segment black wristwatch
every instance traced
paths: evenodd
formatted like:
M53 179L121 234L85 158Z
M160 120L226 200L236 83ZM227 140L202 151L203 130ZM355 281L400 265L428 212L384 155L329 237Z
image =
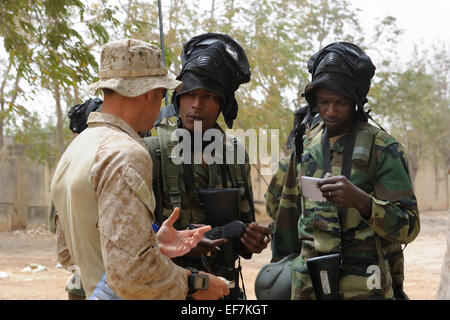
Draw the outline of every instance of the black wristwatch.
M198 290L204 290L209 288L209 279L208 275L204 274L200 274L197 269L191 267L187 267L185 268L191 271L191 273L188 277L188 295L192 295L194 293Z

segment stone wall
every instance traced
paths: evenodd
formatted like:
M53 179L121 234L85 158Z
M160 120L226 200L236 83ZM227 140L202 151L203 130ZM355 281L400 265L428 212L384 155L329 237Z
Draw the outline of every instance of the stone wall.
M447 167L443 166L434 167L431 163L428 163L419 169L415 178L414 189L417 199L420 212L421 211L438 211L447 210L449 207L449 179Z
M11 230L24 229L36 226L47 222L50 200L49 188L50 184L49 175L49 171L46 166L33 164L24 154L25 150L25 145L9 143L7 139L4 146L0 153L0 231Z
M50 173L47 167L33 163L24 156L25 146L13 144L7 139L2 150L0 150L0 231L30 228L47 222L50 204ZM450 194L447 169L442 166L436 169L431 164L418 170L415 181L415 191L418 201L420 211L448 210ZM257 213L265 214L264 194L267 189L266 182L270 183L271 176L261 177L257 170L252 165L252 182Z

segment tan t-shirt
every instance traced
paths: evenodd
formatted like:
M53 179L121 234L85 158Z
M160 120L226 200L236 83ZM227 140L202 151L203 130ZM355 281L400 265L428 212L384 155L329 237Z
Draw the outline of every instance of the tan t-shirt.
M152 226L155 201L152 189L152 161L141 138L125 121L111 114L92 112L89 117L87 129L74 139L60 159L51 183L51 192L73 263L79 266L83 286L89 299L104 272L108 284L115 293L125 299L185 299L187 291L187 271L177 266L168 258L160 253Z

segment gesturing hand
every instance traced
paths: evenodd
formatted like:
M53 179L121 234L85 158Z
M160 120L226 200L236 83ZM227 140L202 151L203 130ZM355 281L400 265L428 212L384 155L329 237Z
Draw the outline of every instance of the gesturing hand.
M227 242L227 238L224 238L213 240L203 237L193 249L184 256L189 257L194 257L198 258L204 255L208 255L211 252L215 252L219 250L218 248L222 245Z
M205 226L191 230L183 230L179 231L174 228L173 225L178 218L179 214L179 208L175 208L171 215L163 223L157 233L158 246L162 254L170 258L182 256L188 252L197 245L197 244L202 238L205 232L210 230L212 226Z

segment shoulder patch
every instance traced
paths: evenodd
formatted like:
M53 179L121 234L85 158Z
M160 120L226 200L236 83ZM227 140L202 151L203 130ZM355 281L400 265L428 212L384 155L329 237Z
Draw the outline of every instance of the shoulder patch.
M150 189L145 181L135 169L131 166L127 166L122 175L124 180L132 190L136 193L138 197L146 206L149 210L152 220L156 220L153 213L155 209L155 200L153 192Z

